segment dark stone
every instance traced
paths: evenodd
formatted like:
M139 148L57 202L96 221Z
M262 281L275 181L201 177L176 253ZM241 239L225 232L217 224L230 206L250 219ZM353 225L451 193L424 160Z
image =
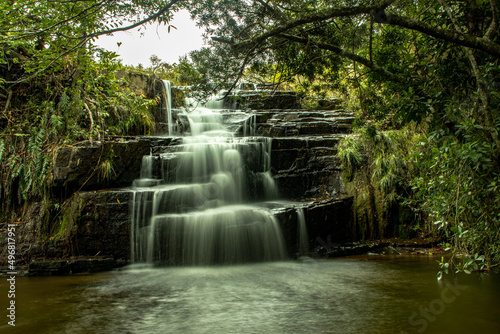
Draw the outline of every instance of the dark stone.
M340 173L335 171L317 172L307 172L292 173L282 173L274 175L275 180L277 184L281 196L286 199L318 198L328 197L337 193L341 193L342 185Z
M296 93L291 91L277 91L265 90L263 91L235 91L233 92L225 98L226 106L232 109L292 109L300 107Z
M284 149L308 149L320 147L329 148L335 148L338 143L340 139L338 136L320 136L318 137L306 137L292 138L288 137L274 138L272 140L272 148L273 152L277 150Z
M319 247L331 249L333 250L341 245L352 242L356 237L353 233L353 213L352 209L353 199L350 195L317 201L307 202L292 202L283 204L283 208L275 209L275 215L280 224L288 253L290 257L295 258L298 253L299 240L298 227L298 219L297 210L303 210L307 230L309 251L311 255L318 255L314 253Z
M336 155L337 151L336 147L339 137L301 137L299 138L274 138L272 142L272 151L271 156L273 175L282 196L288 199L295 199L309 197L328 197L343 192L343 184L341 180L340 161Z
M318 136L350 133L352 130L352 123L354 119L353 114L343 111L325 111L321 112L315 111L293 110L258 110L256 118L258 131L260 135L273 137L308 136Z
M58 150L53 171L53 175L56 192L61 193L66 196L76 191L83 190L96 190L106 188L114 188L130 186L134 180L140 176L140 171L143 155L148 155L150 152L150 143L146 140L132 140L120 142L100 142L88 147L63 147ZM105 179L100 171L101 163L110 161L113 169Z
M301 168L297 164L301 161L303 161L303 156L307 151L304 149L285 149L281 150L277 150L271 153L271 165L274 170L281 171L286 171L291 170L295 168Z
M306 219L311 240L313 240L315 245L324 246L323 243L342 243L351 242L357 238L354 232L352 207L353 203L353 196L344 196L315 203L307 208L306 215Z
M44 261L48 259L63 259L71 257L92 257L101 256L120 262L128 262L130 247L130 227L129 206L132 196L132 191L121 191L83 192L74 194L71 198L66 201L64 209L59 215L59 219L51 225L43 218L43 203L29 206L23 222L16 223L16 253L20 256L16 257L16 265L29 264L34 261ZM7 266L7 229L0 229L0 244L2 251L0 258L0 265ZM57 266L51 271L58 272Z
M99 255L112 257L114 259L128 259L130 250L130 228L129 205L133 191L122 191L84 192L75 194L70 200L69 204L63 213L62 230L62 238L68 243L68 252L67 256L95 256Z
M343 243L336 243L329 240L327 241L321 240L320 245L314 248L312 252L312 256L319 258L326 258L341 257L359 255L369 254L373 254L378 252L383 249L390 244L386 242L380 243L368 243L370 244L354 242L342 244Z
M295 207L292 206L283 208L274 214L280 224L281 229L285 243L287 253L290 258L296 258L298 253L298 249L299 244L298 237L298 225L297 212Z

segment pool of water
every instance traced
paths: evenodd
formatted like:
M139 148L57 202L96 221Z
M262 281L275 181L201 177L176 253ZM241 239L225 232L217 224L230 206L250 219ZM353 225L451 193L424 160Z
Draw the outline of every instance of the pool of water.
M103 274L59 277L18 277L16 281L16 327L7 326L8 319L4 314L0 329L4 333L276 333L500 333L500 275L448 275L441 281L436 280L437 265L434 258L418 257L358 257L332 260L311 260L214 267L180 267L152 268L136 265ZM3 277L0 286L2 305L7 305L7 282Z

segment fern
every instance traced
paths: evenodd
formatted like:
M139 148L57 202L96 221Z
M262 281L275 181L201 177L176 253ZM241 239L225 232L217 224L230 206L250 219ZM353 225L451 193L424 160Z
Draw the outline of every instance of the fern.
M59 110L63 113L67 113L71 112L71 99L69 95L68 95L65 90L61 95L59 105L58 104Z
M113 165L111 160L107 159L100 164L98 170L98 177L100 181L109 180L113 174L116 175L116 173L114 170Z

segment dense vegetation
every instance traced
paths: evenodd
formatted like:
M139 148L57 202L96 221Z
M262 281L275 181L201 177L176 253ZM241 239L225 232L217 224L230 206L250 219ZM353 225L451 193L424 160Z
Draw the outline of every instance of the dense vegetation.
M38 200L49 197L50 171L54 151L58 146L108 138L113 135L149 134L153 128L150 107L153 102L142 96L126 91L124 79L116 79L116 71L123 68L116 59L116 54L97 48L93 43L98 36L125 29L150 21L168 24L173 12L168 10L176 2L158 1L104 1L3 1L0 5L0 158L1 165L0 192L2 211L9 219L12 213L6 208L18 207L30 200ZM124 22L137 21L123 28Z
M355 133L342 142L340 150L349 190L356 195L356 221L365 228L366 239L387 236L438 236L458 254L468 255L457 267L463 270L477 268L478 262L489 264L500 261L500 160L499 139L500 121L499 104L500 82L499 5L497 0L400 0L359 1L285 0L105 1L4 1L0 6L1 45L0 84L1 104L0 129L1 193L3 203L18 203L43 193L49 175L51 150L63 143L94 139L112 134L147 133L151 127L146 100L140 96L120 92L113 73L118 67L113 54L93 47L92 40L99 35L153 21L167 24L175 10L186 7L207 33L209 46L194 53L174 69L152 57L153 72L187 83L216 83L227 87L242 79L287 85L304 94L320 97L343 97L357 116ZM125 19L132 24L120 29Z

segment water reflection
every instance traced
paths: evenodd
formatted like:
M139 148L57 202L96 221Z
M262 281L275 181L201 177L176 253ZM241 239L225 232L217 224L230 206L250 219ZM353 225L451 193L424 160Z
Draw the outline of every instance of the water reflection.
M451 276L447 278L450 285L465 286L452 302L453 291L448 291L442 298L446 283L436 281L436 266L434 260L423 258L386 257L379 259L348 259L324 261L283 262L221 267L183 267L154 269L144 266L131 266L116 272L87 276L24 278L17 278L17 315L15 333L428 333L462 333L476 331L483 333L497 333L500 326L500 279L499 275L470 276L460 275L456 284ZM13 330L3 322L0 331ZM1 290L6 291L6 284L1 282Z

